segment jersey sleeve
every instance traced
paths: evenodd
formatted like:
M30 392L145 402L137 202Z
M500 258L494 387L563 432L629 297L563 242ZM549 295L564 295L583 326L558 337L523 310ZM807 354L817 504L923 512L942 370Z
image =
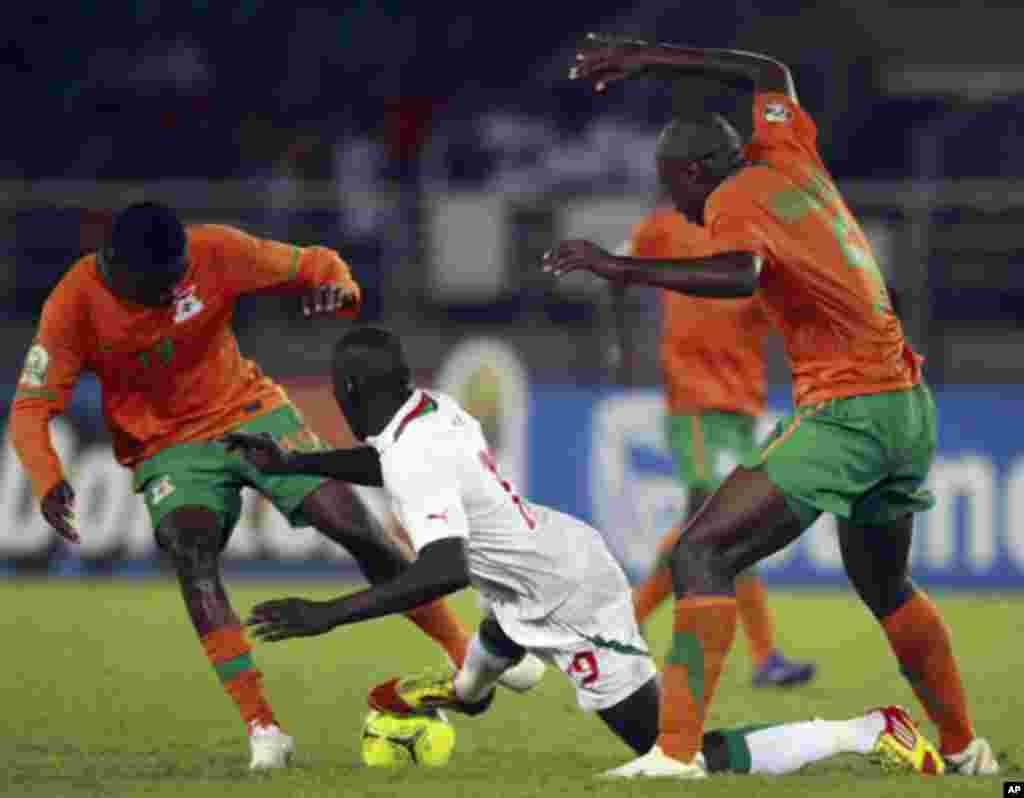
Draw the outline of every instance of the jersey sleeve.
M27 472L36 496L42 497L64 478L63 468L50 436L49 423L51 417L64 413L85 363L84 343L87 339L80 323L81 309L72 292L61 282L45 304L36 336L27 354L17 386L9 420L11 440L20 461Z
M767 92L755 94L753 116L753 132L746 151L747 158L752 161L764 160L770 161L774 153L783 152L792 156L808 158L824 168L817 149L817 127L813 120L797 101L782 93Z
M664 251L665 233L651 215L633 227L629 241L629 256L636 257L652 258L657 257Z
M224 225L203 225L196 229L195 235L206 243L231 295L236 296L251 293L299 293L325 284L336 283L352 290L357 298L356 303L339 311L337 315L354 319L358 314L361 298L360 288L352 276L348 265L336 251L322 246L301 247L293 244L258 238L236 228Z
M412 439L393 446L382 455L381 462L384 487L390 498L397 517L407 532L416 551L435 541L451 537L467 539L469 535L469 524L458 487L458 479L453 456L430 450L429 444L416 446Z

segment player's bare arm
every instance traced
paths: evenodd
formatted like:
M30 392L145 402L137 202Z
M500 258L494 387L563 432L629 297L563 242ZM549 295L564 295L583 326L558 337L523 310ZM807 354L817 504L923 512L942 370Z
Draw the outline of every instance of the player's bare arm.
M257 637L270 642L322 634L342 625L360 622L417 608L467 587L471 583L464 539L450 536L433 542L422 548L416 561L392 581L352 594L328 601L318 602L295 598L288 598L261 603L254 608L247 622Z
M303 453L285 451L272 437L243 433L228 433L220 439L229 452L237 452L257 468L268 474L300 474L322 476L359 485L378 487L383 485L379 455L376 450L368 446Z
M576 63L570 70L569 79L590 81L597 92L603 92L609 83L643 74L656 73L697 74L725 81L741 80L752 84L756 92L779 92L797 100L791 72L783 63L765 55L738 50L703 48L651 43L619 37L604 36L592 33L588 35L576 56Z
M749 252L725 252L697 258L671 259L640 258L615 255L588 241L582 240L566 240L545 255L543 261L543 271L559 276L575 271L586 271L613 282L625 284L635 283L658 287L694 296L712 298L733 298L749 296L755 291L762 260L760 256Z

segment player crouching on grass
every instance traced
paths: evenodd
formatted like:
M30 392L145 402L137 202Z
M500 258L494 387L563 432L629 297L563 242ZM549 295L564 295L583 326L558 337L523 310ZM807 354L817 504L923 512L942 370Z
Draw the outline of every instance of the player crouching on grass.
M473 639L460 670L390 681L371 690L370 705L379 710L404 713L446 708L474 715L489 707L497 679L531 652L556 663L574 682L580 707L595 711L618 737L638 753L651 749L658 735L659 686L654 663L636 623L628 580L596 530L576 518L524 499L497 471L479 423L448 396L415 388L399 339L383 330L367 328L346 334L333 353L334 394L355 436L368 445L346 450L288 453L270 438L240 433L223 436L229 451L240 451L253 466L271 475L319 475L364 485L382 486L419 554L415 562L395 579L354 594L323 602L292 598L265 602L255 607L248 622L259 638L271 641L322 634L338 627L419 607L474 584L492 607ZM802 723L707 733L697 776L713 771L782 773L843 751L879 755L885 763L925 772L942 772L942 759L900 708L886 707L848 721Z

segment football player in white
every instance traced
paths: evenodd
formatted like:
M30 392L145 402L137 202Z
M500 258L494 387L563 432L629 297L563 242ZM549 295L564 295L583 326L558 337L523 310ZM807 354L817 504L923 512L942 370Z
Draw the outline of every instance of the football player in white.
M573 680L581 709L595 712L635 752L649 751L658 733L659 689L656 668L636 622L628 580L595 529L578 519L548 507L528 502L498 471L479 424L449 396L415 387L400 341L386 330L363 328L346 334L334 349L333 392L355 436L367 444L353 449L299 453L287 452L271 439L247 434L228 434L222 441L265 472L318 474L362 485L382 486L419 555L413 564L391 581L326 602L291 598L265 602L254 608L248 622L259 639L274 641L325 633L339 626L406 611L472 585L486 598L491 610L472 639L464 664L457 672L391 680L370 691L371 707L403 714L441 707L475 715L490 706L498 678L530 652L554 663ZM803 723L709 732L694 779L709 771L785 772L839 752L875 753L904 768L936 773L943 761L902 710L888 706L849 721Z

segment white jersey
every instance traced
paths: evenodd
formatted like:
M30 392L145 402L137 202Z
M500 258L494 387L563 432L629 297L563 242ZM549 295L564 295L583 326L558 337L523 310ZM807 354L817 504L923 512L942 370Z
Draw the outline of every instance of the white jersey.
M625 576L596 531L583 522L545 506L528 502L498 472L479 423L449 396L417 389L380 434L367 440L380 454L384 489L397 516L418 551L431 542L450 537L465 538L471 582L489 600L500 622L512 638L533 636L526 630L558 609L581 609L615 600L630 590Z

